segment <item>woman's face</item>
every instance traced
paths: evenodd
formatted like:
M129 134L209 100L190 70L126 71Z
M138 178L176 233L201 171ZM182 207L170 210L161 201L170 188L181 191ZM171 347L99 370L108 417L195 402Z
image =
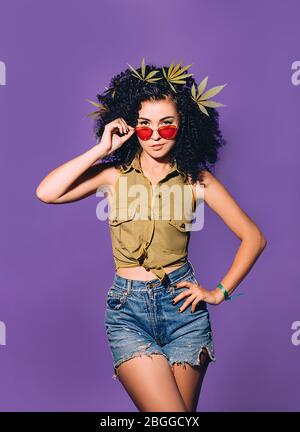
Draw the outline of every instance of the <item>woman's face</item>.
M146 101L142 102L142 107L139 114L136 127L145 126L149 127L154 130L152 136L146 140L141 139L137 136L140 144L143 150L154 158L162 158L168 154L171 149L175 144L176 136L172 139L163 138L156 129L162 126L168 126L172 125L179 128L180 119L175 103L169 99L163 99L165 100L153 101ZM170 131L175 130L171 128Z

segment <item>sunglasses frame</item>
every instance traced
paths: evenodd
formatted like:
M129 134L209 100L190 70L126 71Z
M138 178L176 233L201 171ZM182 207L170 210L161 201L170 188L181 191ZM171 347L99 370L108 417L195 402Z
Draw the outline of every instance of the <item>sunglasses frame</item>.
M148 126L146 126L140 125L142 126L137 126L136 125L135 130L137 134L137 131L143 129L152 130L152 133L150 137L146 139L144 139L140 137L139 138L145 141L148 141L152 136L154 131L157 130L160 136L161 137L165 139L170 139L168 140L174 139L177 134L179 128L175 125L168 125L162 126L157 129L153 129ZM175 134L174 137L170 138L167 138L161 135L160 130L169 129L171 128L174 129Z

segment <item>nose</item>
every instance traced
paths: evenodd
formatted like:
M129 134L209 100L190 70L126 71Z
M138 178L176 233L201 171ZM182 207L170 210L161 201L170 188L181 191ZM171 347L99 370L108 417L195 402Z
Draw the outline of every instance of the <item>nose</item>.
M156 141L160 139L161 137L159 134L157 129L153 129L153 133L151 138Z

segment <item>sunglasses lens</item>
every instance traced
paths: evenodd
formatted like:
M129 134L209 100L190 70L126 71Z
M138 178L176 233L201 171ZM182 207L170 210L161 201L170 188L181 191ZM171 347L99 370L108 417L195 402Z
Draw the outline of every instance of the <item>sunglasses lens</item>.
M149 140L151 137L153 132L151 128L147 127L136 127L135 129L137 134L140 139L145 140Z
M169 140L174 138L176 135L178 130L176 126L175 125L172 125L168 126L164 126L159 128L159 133L161 136L162 137Z
M168 126L163 126L158 129L160 136L165 139L169 140L174 138L177 134L178 129L176 125L172 125ZM150 127L136 127L135 129L138 137L143 140L148 140L151 138L153 131Z

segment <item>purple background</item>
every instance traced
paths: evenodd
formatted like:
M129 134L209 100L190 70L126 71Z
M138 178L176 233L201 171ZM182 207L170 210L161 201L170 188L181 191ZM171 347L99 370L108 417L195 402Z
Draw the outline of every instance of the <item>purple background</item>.
M7 64L7 84L0 87L1 195L1 269L0 320L6 323L6 345L0 346L0 410L5 411L137 411L120 382L112 379L112 362L104 327L105 296L114 274L108 223L96 219L96 206L100 199L95 196L67 205L45 205L35 197L35 188L44 176L58 165L86 151L96 143L92 130L92 119L84 117L94 109L84 98L95 100L96 93L104 91L111 77L127 67L127 62L138 68L142 59L159 65L182 60L184 65L193 63L191 69L198 83L208 74L208 87L228 83L224 90L213 99L228 105L220 108L220 125L228 144L222 150L215 172L241 206L260 227L268 239L267 247L251 271L236 290L245 294L219 306L209 306L213 328L217 362L210 366L203 384L198 411L287 411L300 409L300 347L292 344L292 323L300 319L299 278L299 105L300 87L291 83L291 64L299 58L299 23L300 3L296 1L162 1L58 1L0 0L0 59ZM240 242L218 216L206 205L204 230L192 233L190 259L202 284L212 290L229 269Z

